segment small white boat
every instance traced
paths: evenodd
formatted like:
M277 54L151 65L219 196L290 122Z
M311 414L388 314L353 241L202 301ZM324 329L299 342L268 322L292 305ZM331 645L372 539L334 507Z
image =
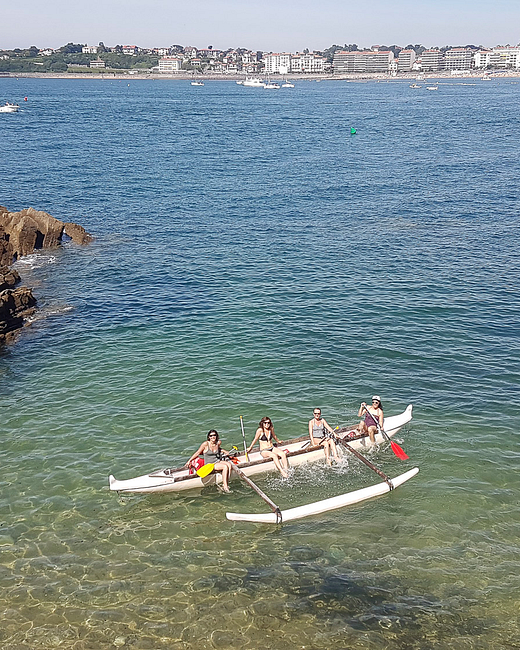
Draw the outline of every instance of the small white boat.
M226 513L226 519L233 521L245 521L255 523L271 523L273 524L282 523L318 514L350 505L358 503L362 501L382 495L399 486L413 477L418 473L419 469L417 467L396 477L391 479L392 488L385 482L334 497L284 511L258 514Z
M268 82L264 84L264 89L280 89L281 87L278 83L268 81L270 82Z
M200 81L192 81L191 84L193 86L204 86L204 83Z
M283 88L294 88L295 86L293 83L287 80L285 80L283 84L280 86Z
M421 85L419 85L415 83L414 83L409 86L411 88L418 89L416 88L421 88Z
M221 474L214 472L203 478L184 467L164 469L126 480L118 480L111 474L109 478L109 484L110 490L125 493L177 492L222 484ZM286 449L290 466L294 467L306 463L324 460L325 456L323 448L310 447L310 442L308 434L280 443L280 448ZM247 461L243 452L237 455L237 465L243 472L248 477L277 471L273 461L262 457L258 449L251 452ZM412 405L410 404L405 411L398 415L386 417L384 421L384 429L389 437L393 436L406 424L412 419ZM347 440L350 446L360 451L368 449L372 446L368 436L355 434L351 428L345 427L334 432L339 436ZM375 437L376 444L384 444L384 437L378 433ZM232 478L237 477L233 471Z
M19 106L19 105L6 102L5 105L0 106L0 112L5 113L11 113L18 112L20 107Z
M265 83L264 82L261 78L255 77L246 77L242 84L243 86L259 88L264 88Z
M427 86L426 89L430 91L434 91L438 90L438 86L436 85L434 86Z

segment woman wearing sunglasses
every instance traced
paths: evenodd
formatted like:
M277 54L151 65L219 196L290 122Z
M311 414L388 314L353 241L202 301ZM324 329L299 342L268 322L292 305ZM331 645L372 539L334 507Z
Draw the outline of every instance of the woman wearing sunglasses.
M198 449L185 464L186 468L190 466L191 462L203 454L205 466L210 463L214 464L214 471L222 473L222 490L225 492L230 492L229 485L229 478L233 466L231 462L227 460L222 460L222 456L228 453L221 447L221 443L217 430L210 430L207 436L207 441L203 442Z
M312 446L316 446L321 445L324 449L327 463L330 467L332 465L331 456L331 452L337 462L339 462L336 445L333 439L326 437L325 432L333 433L332 429L321 415L321 409L315 408L313 411L314 418L309 421L309 434Z
M248 454L258 439L260 447L260 452L263 457L272 459L278 470L284 478L288 478L288 464L286 452L277 448L274 443L281 443L275 434L273 424L269 417L263 417L260 421L253 441L247 449Z
M358 426L358 430L365 435L368 433L371 442L375 445L375 435L377 431L377 422L382 429L384 420L383 409L380 397L374 394L371 405L368 405L364 402L361 403L358 413L358 417L361 417L365 416Z

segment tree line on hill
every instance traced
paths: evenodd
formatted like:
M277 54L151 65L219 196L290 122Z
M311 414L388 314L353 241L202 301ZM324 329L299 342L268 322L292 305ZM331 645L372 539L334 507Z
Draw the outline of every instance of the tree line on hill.
M159 55L143 54L131 55L123 54L123 46L117 45L109 51L101 41L97 46L97 54L87 54L82 52L84 45L70 42L48 55L42 55L36 45L23 49L16 48L12 50L0 50L0 72L59 72L74 71L74 67L87 68L91 61L100 58L105 62L106 69L119 70L139 69L143 70L158 66ZM357 44L344 44L343 46L333 45L318 53L325 57L331 63L336 51L361 51L365 48L359 48ZM382 51L392 51L395 57L399 57L399 52L404 49L413 49L418 57L427 49L421 44L410 44L404 47L394 45L382 45L377 48ZM466 45L465 46L444 46L438 49L442 52L457 47L462 47L477 50L484 46ZM184 48L179 44L173 47L177 53L181 54ZM309 49L305 49L303 53L308 53Z

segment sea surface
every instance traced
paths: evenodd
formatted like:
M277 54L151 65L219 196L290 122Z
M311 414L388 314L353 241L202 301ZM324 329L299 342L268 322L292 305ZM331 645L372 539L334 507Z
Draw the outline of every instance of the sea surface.
M519 481L520 280L519 223L520 84L509 79L440 82L438 92L410 88L407 82L297 82L296 88L267 92L224 81L193 88L187 81L45 80L0 78L0 100L19 101L20 113L0 115L0 203L12 211L30 206L84 226L96 238L92 244L37 252L16 262L24 283L32 287L41 307L28 328L0 354L0 645L2 650L131 648L152 650L203 649L507 650L520 647L518 614L520 530ZM410 460L401 462L386 445L369 453L370 460L392 476L417 466L420 474L391 494L344 509L277 526L228 522L225 512L265 512L268 507L244 484L234 481L229 496L212 487L182 495L119 496L108 489L108 474L123 479L184 463L215 426L227 447L241 445L240 414L250 443L260 418L269 414L281 439L305 433L315 405L332 426L355 423L359 403L379 393L387 416L413 405L413 420L397 436ZM283 510L376 483L381 480L353 458L331 469L319 464L295 470L287 481L275 475L258 478L258 484Z

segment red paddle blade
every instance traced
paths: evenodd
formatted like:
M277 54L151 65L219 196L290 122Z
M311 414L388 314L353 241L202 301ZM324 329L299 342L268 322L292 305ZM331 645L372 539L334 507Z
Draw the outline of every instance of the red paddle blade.
M409 457L400 446L396 443L392 441L391 442L391 448L393 452L399 459L404 460L408 459Z

